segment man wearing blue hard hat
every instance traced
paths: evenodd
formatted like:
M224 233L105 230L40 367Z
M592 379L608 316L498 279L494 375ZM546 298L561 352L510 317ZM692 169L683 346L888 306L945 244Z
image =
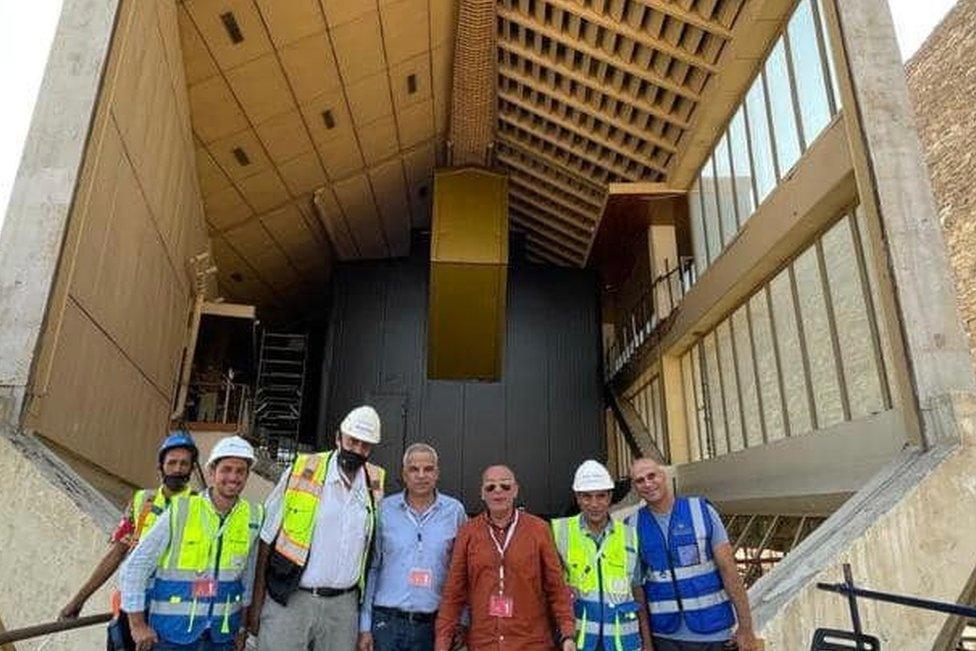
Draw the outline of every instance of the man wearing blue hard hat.
M124 511L121 521L110 539L110 546L88 579L59 613L60 618L65 619L77 617L88 598L104 584L116 571L130 551L166 508L174 497L191 494L189 483L192 469L197 463L198 449L194 440L187 430L172 430L162 443L158 452L158 468L162 484L157 488L137 490Z

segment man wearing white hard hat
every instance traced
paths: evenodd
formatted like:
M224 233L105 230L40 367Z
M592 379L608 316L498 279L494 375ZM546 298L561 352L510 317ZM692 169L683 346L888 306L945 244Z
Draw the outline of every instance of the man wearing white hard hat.
M263 520L263 508L240 497L255 458L252 446L241 437L232 436L220 440L213 448L207 466L210 488L202 494L175 497L165 515L159 517L132 552L121 571L122 608L127 612L136 651L189 651L230 651L243 645L244 623L252 595L258 534Z
M336 434L336 449L320 453L298 455L293 465L285 471L266 502L267 516L261 535L255 594L255 608L248 628L258 636L259 651L305 651L309 648L332 651L354 651L357 643L359 610L376 523L376 504L382 493L384 474L381 469L366 463L373 446L380 442L380 418L371 406L361 406L354 409L343 419Z
M634 528L611 518L609 512L615 483L606 467L594 460L586 460L577 469L572 487L581 513L573 517L553 520L552 527L557 549L562 560L567 583L574 595L574 614L576 622L576 647L581 651L648 651L651 647L646 613L638 605L644 601L639 570L637 536Z

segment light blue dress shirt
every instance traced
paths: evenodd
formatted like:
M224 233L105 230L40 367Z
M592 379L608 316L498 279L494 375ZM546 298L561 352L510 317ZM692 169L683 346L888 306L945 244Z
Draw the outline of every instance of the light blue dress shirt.
M438 609L442 590L451 556L454 540L460 527L467 519L463 506L457 499L438 493L430 507L424 513L416 513L407 504L404 491L382 499L379 509L379 519L376 546L367 579L366 591L360 614L360 632L371 631L373 605L411 612L432 613ZM409 580L412 570L425 570L431 573L431 587L412 586Z

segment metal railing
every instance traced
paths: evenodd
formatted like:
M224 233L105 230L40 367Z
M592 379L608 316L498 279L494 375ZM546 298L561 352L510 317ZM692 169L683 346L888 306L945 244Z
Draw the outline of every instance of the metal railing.
M193 403L187 406L185 419L189 422L202 423L236 424L240 432L244 433L250 430L251 406L251 390L248 385L226 381L220 382L199 382L190 384L188 389Z
M679 262L678 266L672 269L669 261L665 259L665 273L657 277L647 288L629 309L625 310L623 318L617 322L615 330L616 340L606 349L605 366L607 379L611 379L619 373L641 348L656 338L658 328L674 311L678 305L697 280L694 259L690 257L682 257Z
M873 590L857 587L854 583L850 563L843 565L844 582L835 584L817 582L818 589L843 595L847 597L852 623L852 631L821 628L816 631L812 642L811 651L842 651L846 649L852 649L856 651L876 651L881 648L878 638L864 632L858 608L858 599L867 599L972 619L976 619L976 609L968 606Z

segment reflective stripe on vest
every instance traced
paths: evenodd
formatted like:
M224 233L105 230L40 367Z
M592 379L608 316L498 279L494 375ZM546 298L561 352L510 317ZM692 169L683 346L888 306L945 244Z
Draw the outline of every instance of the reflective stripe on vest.
M223 522L207 496L196 495L172 499L170 507L170 544L159 560L150 593L149 614L150 624L162 640L176 644L191 644L209 629L212 641L220 643L232 640L241 625L244 589L243 578L248 569L248 559L256 543L263 519L263 508L240 498ZM211 582L214 589L213 595L202 594L195 588L195 584Z
M661 633L671 633L679 629L682 618L690 630L703 634L713 633L732 627L736 621L713 556L711 546L712 534L711 519L707 512L707 501L701 497L678 498L674 504L667 533L663 531L647 506L637 513L637 526L641 557L645 566L644 587L651 616L652 629Z
M142 489L135 492L132 501L132 521L134 526L133 543L137 543L141 538L143 534L150 530L158 517L167 507L168 501L163 492L162 488L157 489ZM193 494L187 485L181 492L171 497L183 497Z
M639 608L633 597L631 585L638 559L636 529L618 521L612 521L611 530L606 533L600 550L592 538L584 533L582 516L553 520L552 526L556 547L563 561L568 585L573 590L577 637L577 647L582 651L595 650L602 630L604 651L633 651L641 647L637 614Z
M333 451L323 453L298 455L293 465L284 496L282 523L275 545L276 551L299 567L304 567L307 561L315 525L316 513ZM377 494L381 499L386 472L381 468L368 463L367 473L370 481L367 487L371 497L367 501L366 543L360 560L359 583L361 599L365 594L366 563L376 524Z

